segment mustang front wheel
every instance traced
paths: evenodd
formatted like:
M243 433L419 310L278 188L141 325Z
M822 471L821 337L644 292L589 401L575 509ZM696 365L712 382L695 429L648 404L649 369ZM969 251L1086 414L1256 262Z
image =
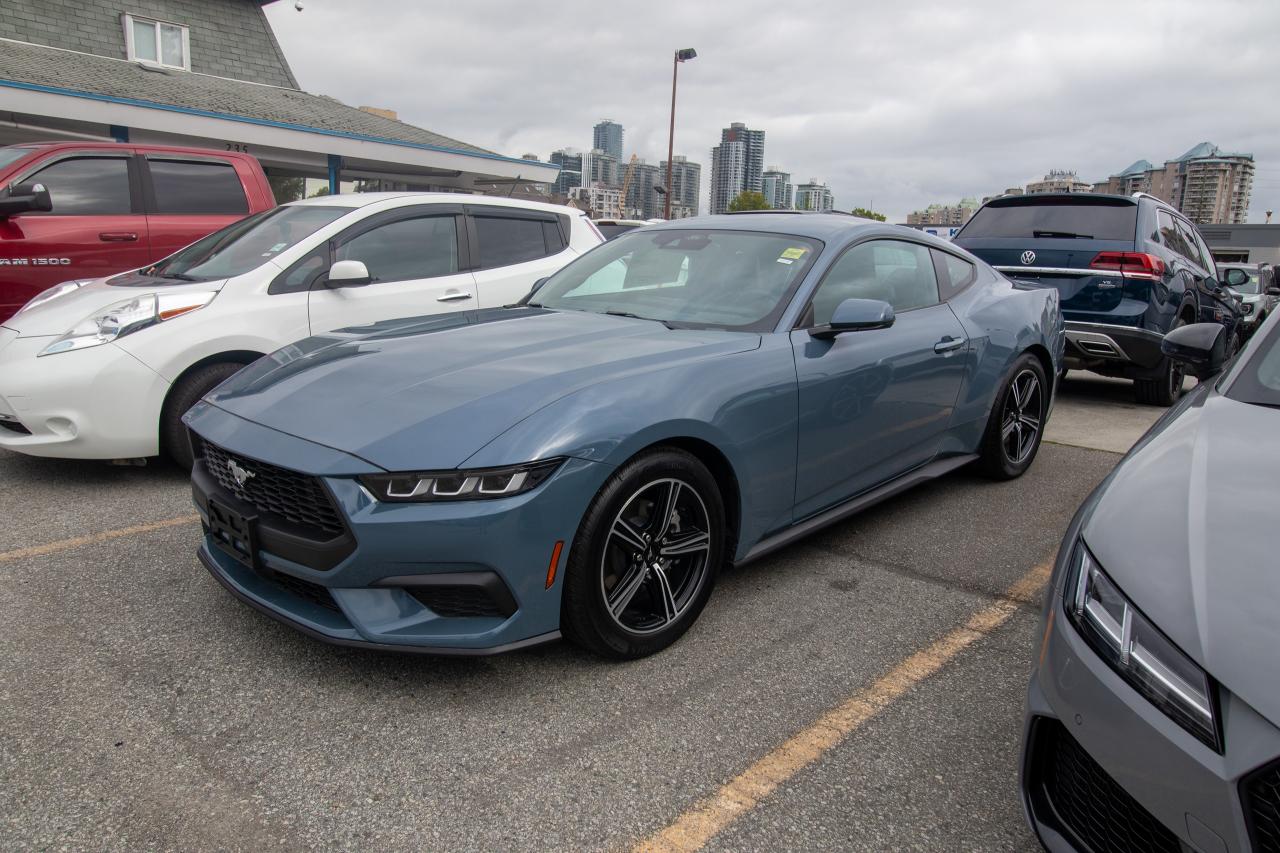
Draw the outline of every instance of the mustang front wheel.
M602 655L635 659L671 645L695 621L710 595L724 547L724 508L713 477L695 457L677 449L662 449L639 456L618 470L602 488L585 515L571 551L566 573L561 628L568 638Z

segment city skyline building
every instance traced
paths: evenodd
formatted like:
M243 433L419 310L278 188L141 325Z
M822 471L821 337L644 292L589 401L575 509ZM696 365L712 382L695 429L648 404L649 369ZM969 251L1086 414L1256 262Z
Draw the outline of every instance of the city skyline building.
M761 191L771 209L780 210L792 209L793 205L794 190L790 173L784 172L776 167L772 167L762 172L762 187Z
M632 179L627 188L627 196L624 202L626 216L635 216L641 219L660 218L665 211L663 198L655 189L662 185L665 175L665 169L638 159L632 169Z
M744 123L735 122L722 130L721 142L711 150L711 165L710 214L726 213L731 201L740 193L746 191L761 192L764 156L765 131L748 129Z
M554 194L562 196L568 196L573 188L582 186L582 178L583 156L581 152L567 148L553 151L550 156L549 161L553 164L559 166L561 170L551 188Z
M584 155L582 175L583 186L599 186L616 188L620 186L621 180L620 161L610 154L600 149L594 149Z
M831 191L826 184L812 177L808 183L797 185L795 193L795 209L822 212L831 212L834 208L834 199Z
M1050 170L1042 180L1028 183L1025 189L1025 194L1034 194L1064 192L1093 192L1093 184L1079 178L1077 172L1073 170Z
M624 158L624 127L611 119L605 119L594 125L592 148L599 150L610 156L616 161L621 162Z
M914 211L908 214L906 224L916 226L922 225L931 226L962 226L970 219L979 205L975 198L965 198L955 205L949 205L938 203L928 205L924 210Z
M697 215L700 205L701 175L701 164L689 161L685 155L674 155L672 162L672 219L685 218ZM659 167L661 175L665 177L667 170L667 160L661 160Z
M1093 185L1094 192L1129 194L1135 192L1146 192L1171 204L1197 224L1246 224L1256 166L1252 154L1227 152L1210 142L1202 142L1179 157L1165 162L1163 166L1154 166L1146 160L1139 160L1121 172Z

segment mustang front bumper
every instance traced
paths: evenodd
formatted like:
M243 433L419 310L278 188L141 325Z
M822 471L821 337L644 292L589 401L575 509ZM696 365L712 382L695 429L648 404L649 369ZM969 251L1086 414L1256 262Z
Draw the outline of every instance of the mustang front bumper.
M215 578L235 595L270 616L322 640L345 645L449 654L481 654L505 651L558 637L564 568L579 521L608 472L608 465L571 458L533 491L508 498L432 503L379 503L356 478L379 470L359 459L247 422L202 403L188 418L197 447L192 494L206 531L198 556ZM240 489L228 474L229 457L256 479L252 486ZM550 565L558 542L562 543L554 571ZM201 449L206 441L215 448L206 455Z

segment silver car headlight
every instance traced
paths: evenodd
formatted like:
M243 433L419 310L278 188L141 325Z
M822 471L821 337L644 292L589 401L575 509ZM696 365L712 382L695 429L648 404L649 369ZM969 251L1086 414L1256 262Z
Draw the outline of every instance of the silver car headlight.
M1065 592L1067 614L1076 627L1099 655L1134 688L1182 727L1215 751L1222 752L1222 741L1214 686L1208 675L1159 631L1120 591L1102 570L1082 541L1077 541Z
M207 305L216 295L217 291L164 294L149 293L116 303L83 320L38 353L39 357L106 344L140 330L191 312Z
M380 502L433 502L493 499L514 496L534 489L548 478L565 460L557 458L515 466L467 470L450 470L368 475L361 476L360 481Z

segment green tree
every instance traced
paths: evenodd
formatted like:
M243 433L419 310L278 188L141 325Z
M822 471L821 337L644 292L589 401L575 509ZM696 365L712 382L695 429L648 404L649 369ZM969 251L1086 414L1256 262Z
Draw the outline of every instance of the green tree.
M856 207L850 212L854 216L883 222L887 219L884 214L878 213L866 208Z
M302 199L305 195L305 178L288 176L269 175L268 180L277 203L281 204Z
M733 212L757 210L767 210L771 209L762 193L754 191L743 191L731 201L728 208L729 212Z

